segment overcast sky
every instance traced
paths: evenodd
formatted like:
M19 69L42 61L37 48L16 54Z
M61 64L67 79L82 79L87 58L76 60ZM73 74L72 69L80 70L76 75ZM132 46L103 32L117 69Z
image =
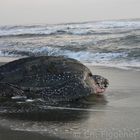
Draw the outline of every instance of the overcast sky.
M76 22L87 21L101 20L108 19L121 19L136 18L140 18L140 0L0 0L0 25L15 24L35 24L44 23L48 24L53 23Z

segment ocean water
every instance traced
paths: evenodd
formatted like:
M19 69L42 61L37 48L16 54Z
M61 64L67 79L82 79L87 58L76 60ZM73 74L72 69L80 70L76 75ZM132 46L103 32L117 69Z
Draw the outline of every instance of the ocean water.
M48 105L46 102L32 103L30 99L25 106L20 101L16 105L11 103L11 106L7 108L1 105L0 110L0 131L3 130L3 127L8 129L6 133L0 132L0 140L7 140L16 139L20 140L25 138L26 134L25 132L32 132L40 134L45 137L44 139L50 139L46 136L56 137L56 140L61 139L72 140L92 140L90 139L101 140L130 140L134 139L139 140L140 134L140 122L139 115L140 117L139 93L140 89L139 84L139 72L135 71L134 72L115 69L100 69L99 67L94 69L94 73L103 75L110 80L110 85L105 96L97 97L92 96L87 100L85 100L74 103ZM140 71L140 20L119 20L115 21L100 21L96 22L74 23L65 24L49 25L3 26L0 27L0 63L4 59L11 61L13 57L15 59L21 57L47 55L57 56L62 55L66 57L74 58L86 64L93 65L109 66L113 67L139 69ZM16 135L11 134L11 132L22 132L23 136L20 133ZM37 139L35 134L31 139L36 139ZM27 140L31 138L27 134ZM2 138L4 134L7 138ZM6 112L8 109L9 113Z
M21 57L32 56L49 55L57 56L62 55L66 57L74 58L82 62L87 64L96 65L126 68L140 68L140 20L139 19L135 20L126 20L106 21L102 21L78 23L57 24L53 25L28 25L24 26L20 25L16 26L0 26L0 56L7 58L12 57Z

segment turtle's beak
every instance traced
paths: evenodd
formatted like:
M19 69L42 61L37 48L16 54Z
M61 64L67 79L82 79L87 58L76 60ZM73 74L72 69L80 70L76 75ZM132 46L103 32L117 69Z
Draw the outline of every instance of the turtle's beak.
M109 82L108 79L105 79L104 83L104 87L107 88L109 86Z

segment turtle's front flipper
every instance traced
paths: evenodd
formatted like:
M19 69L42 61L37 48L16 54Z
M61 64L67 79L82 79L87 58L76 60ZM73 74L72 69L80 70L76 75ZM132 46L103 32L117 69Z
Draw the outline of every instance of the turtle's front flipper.
M7 83L2 83L1 81L0 86L0 102L8 100L14 100L21 99L25 99L24 92L24 91L14 85Z

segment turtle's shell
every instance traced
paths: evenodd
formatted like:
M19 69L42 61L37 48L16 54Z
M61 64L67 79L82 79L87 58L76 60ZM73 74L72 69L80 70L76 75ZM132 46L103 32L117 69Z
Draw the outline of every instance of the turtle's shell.
M0 67L0 82L3 83L9 83L13 85L14 85L20 89L24 90L26 95L33 98L39 97L40 98L50 98L60 100L71 100L86 96L90 94L95 91L94 90L92 84L91 73L89 69L78 61L74 59L61 57L47 56L42 56L38 57L30 57L17 60L6 64Z

